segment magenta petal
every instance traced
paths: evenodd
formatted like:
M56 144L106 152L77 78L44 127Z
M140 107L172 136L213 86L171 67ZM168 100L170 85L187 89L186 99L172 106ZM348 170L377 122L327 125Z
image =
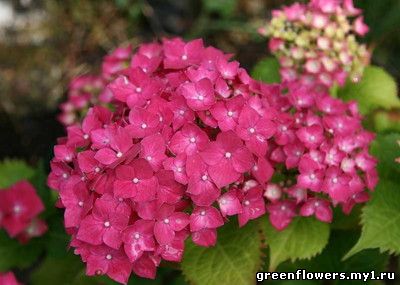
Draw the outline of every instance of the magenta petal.
M81 223L79 230L77 234L77 238L82 241L95 245L99 245L103 243L103 240L102 240L105 229L103 225L96 220L91 216L87 216Z
M124 180L115 180L114 185L114 192L115 196L123 198L131 198L136 196L138 191L137 188L137 187L132 181Z
M215 246L215 245L217 241L217 233L216 229L205 229L192 233L192 239L195 244L206 247Z
M248 149L244 147L243 147L235 151L235 152L232 158L232 162L234 169L238 172L243 173L250 170L251 168L254 164L254 160L252 155Z
M140 202L152 200L155 198L157 189L158 187L158 182L156 178L152 176L152 178L145 180L141 180L137 185L137 194L135 198L134 199L135 201Z
M124 250L129 259L132 263L139 259L143 254L144 251L142 250L141 246L137 243L125 243L124 246Z
M230 216L238 214L242 212L242 207L240 202L235 192L236 191L229 191L221 196L218 200L220 210L223 216Z
M209 168L209 172L212 179L219 188L221 188L230 184L238 180L240 176L240 172L239 174L233 167L231 163L227 159L223 159L220 163L214 166L210 166Z
M315 214L317 218L321 221L330 223L331 222L332 222L333 216L332 209L328 206L330 205L322 205L319 207L317 207L316 212Z
M200 153L200 155L204 162L208 164L209 165L214 165L218 164L221 159L223 158L224 154L219 145L217 142L212 142L208 144L207 148Z
M171 226L174 231L180 231L184 229L189 223L189 218L188 214L184 213L180 213L179 212L172 214L169 218Z
M171 226L171 225L165 223L164 219L163 221L156 222L154 229L154 233L155 237L160 244L169 244L174 239L175 235L175 233Z
M120 249L119 248L122 242L121 239L121 232L111 227L104 232L103 239L104 243L112 248L116 249Z
M107 165L109 165L115 162L118 158L115 152L108 148L101 148L95 155L95 159L99 161L101 163Z
M124 259L116 259L110 264L108 269L107 274L110 278L118 282L123 284L127 284L132 270L132 266L128 259L126 258L122 258Z
M148 256L144 255L138 260L133 264L133 272L139 276L144 278L155 279L156 275L156 271L157 269L155 264L154 263Z

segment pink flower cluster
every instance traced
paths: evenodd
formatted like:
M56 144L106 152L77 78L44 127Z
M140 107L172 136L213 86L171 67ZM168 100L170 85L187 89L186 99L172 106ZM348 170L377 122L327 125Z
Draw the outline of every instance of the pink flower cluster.
M95 105L106 105L112 101L112 92L105 86L116 76L128 67L132 54L132 50L131 46L117 48L110 54L105 57L103 62L101 75L97 75L89 74L77 76L72 79L69 85L68 98L66 102L59 105L62 112L57 119L65 126L69 126L79 122L82 120L89 108Z
M3 228L6 230L10 237L18 239L21 243L26 243L32 238L42 236L47 230L47 224L37 216L44 210L44 206L34 187L28 181L20 181L6 189L0 189L0 229Z
M189 235L196 244L204 246L215 245L217 237L217 228L221 227L229 216L238 215L240 226L260 216L266 212L262 186L272 177L273 169L266 156L269 140L277 128L272 120L276 111L262 105L258 89L251 86L254 82L236 61L230 61L230 56L212 47L204 47L201 39L186 43L179 39L165 40L161 43L142 44L132 58L129 68L119 71L119 75L107 86L114 98L114 112L100 106L91 108L81 123L67 127L67 137L61 139L54 149L55 157L51 163L52 170L48 180L49 186L60 192L60 201L65 210L65 226L73 236L72 245L87 264L87 275L105 274L122 283L126 283L132 271L139 276L153 278L161 260L181 261L185 240Z
M261 34L270 37L269 47L271 52L278 57L281 65L281 76L286 81L300 80L304 84L315 86L330 87L334 84L343 85L348 77L354 81L358 81L362 75L364 67L369 61L370 55L365 46L357 43L356 36L364 36L368 31L368 27L363 21L362 11L354 7L353 0L312 0L307 4L295 3L290 6L286 6L279 10L273 11L272 20L264 27L259 30Z
M278 184L269 184L266 189L265 195L272 203L267 206L271 223L278 229L284 229L296 215L307 216L315 215L317 219L327 223L332 221L332 206L340 205L346 214L350 213L355 203L363 203L369 200L368 189L373 191L378 181L376 166L377 162L368 152L370 142L374 139L374 134L364 130L361 124L361 119L356 102L345 103L324 93L318 93L296 83L288 83L278 86L263 86L270 91L269 102L276 108L284 112L278 124L273 144L271 144L269 158L276 163L284 165L283 169L276 168L286 177Z
M17 280L13 272L8 272L6 273L0 273L0 285L20 285L20 284Z
M121 283L126 283L132 272L142 277L155 278L157 268L162 260L178 262L182 259L185 239L189 237L199 246L214 246L217 239L217 230L232 216L237 216L240 227L268 212L272 223L277 229L284 229L295 215L314 215L326 222L331 221L330 203L343 205L346 212L351 210L352 205L366 199L364 182L372 189L374 182L374 161L366 152L371 135L362 130L356 105L343 103L326 95L314 94L307 88L293 84L272 86L255 81L228 55L212 47L205 47L200 39L186 43L176 38L156 43L142 44L133 55L123 57L131 59L129 66L121 65L117 59L105 61L113 78L105 89L111 92L112 111L102 106L91 107L81 123L67 127L67 137L61 138L55 148L48 182L49 186L59 192L61 206L65 208L64 225L72 236L71 245L87 265L87 275L104 274ZM298 179L296 186L284 187L270 182L275 171L289 179Z

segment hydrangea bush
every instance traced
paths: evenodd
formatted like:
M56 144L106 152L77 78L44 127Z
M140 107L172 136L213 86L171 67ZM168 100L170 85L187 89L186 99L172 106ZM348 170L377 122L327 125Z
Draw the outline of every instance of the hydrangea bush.
M400 225L397 221L400 207L398 184L400 150L397 145L400 133L374 133L378 129L373 123L378 113L400 105L395 81L380 68L368 66L371 51L356 41L368 31L360 10L349 0L312 0L306 4L294 4L272 12L272 20L259 31L269 37L269 50L278 58L279 66L263 60L256 67L258 76L250 76L231 55L203 43L201 39L185 41L179 37L137 45L123 45L104 57L100 74L80 74L70 81L66 102L60 104L59 122L65 127L66 136L57 139L48 177L40 166L34 169L19 161L0 162L0 229L0 273L0 284L19 284L17 279L30 284L137 284L139 278L157 278L168 266L179 267L188 282L201 285L234 284L243 285L254 284L256 271L292 271L302 267L308 270L339 272L355 268L368 272L385 270L389 257L385 252L400 254ZM51 191L44 186L46 178ZM271 78L280 73L280 78Z
M87 275L106 274L118 282L126 283L132 271L141 277L154 278L161 260L180 262L183 257L185 238L190 237L197 246L214 246L217 241L217 228L223 226L230 216L237 215L240 227L268 212L271 223L278 231L286 228L294 217L315 215L320 221L332 222L332 206L342 205L344 212L349 213L354 204L368 201L368 189L373 190L377 182L376 162L368 153L368 146L374 135L363 130L355 102L347 104L324 93L317 93L299 82L280 85L269 85L253 80L230 56L212 47L204 47L201 40L186 42L176 38L158 43L142 44L132 56L130 65L113 73L111 82L99 93L109 93L113 111L97 105L89 109L81 124L67 126L67 137L61 139L55 149L48 184L60 193L60 207L65 207L65 226L73 238L71 244L87 265ZM269 183L276 169L287 178L283 186ZM106 62L118 54L119 49L106 58ZM287 183L290 179L298 181L292 185Z

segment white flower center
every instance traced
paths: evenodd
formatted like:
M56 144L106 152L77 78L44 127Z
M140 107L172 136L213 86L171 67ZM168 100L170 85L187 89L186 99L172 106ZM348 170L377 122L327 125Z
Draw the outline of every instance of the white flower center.
M139 233L135 233L134 237L136 240L140 239L140 234Z
M163 222L166 224L169 224L170 220L167 218L165 218Z
M256 132L255 131L255 129L253 128L249 128L249 132L252 133Z
M112 255L111 254L107 254L106 257L107 260L111 260L112 259Z
M203 99L204 101L204 96L200 95L198 96L198 100L202 101Z
M122 152L119 152L115 155L119 158L122 157L123 153L122 155Z
M20 213L22 209L20 205L16 205L13 207L13 211L15 214L19 214Z
M246 200L245 199L244 204L245 206L249 206L250 205L250 201Z
M142 123L141 128L143 129L147 128L147 124L146 123Z
M104 225L106 228L110 227L110 223L111 222L107 221L105 223L104 221Z
M228 111L227 114L230 118L231 117L233 116L233 112L232 111Z
M100 168L99 167L95 167L94 171L97 173L100 172Z
M317 177L315 175L313 172L310 176L310 179L313 180Z
M135 179L134 177L132 181L135 185L136 184L139 182L139 179L135 177Z
M332 181L335 185L338 181L337 177L333 177L335 178L332 178Z
M201 217L202 216L205 216L206 212L204 210L200 212Z
M151 156L147 156L146 159L146 160L151 161L152 159L152 157Z
M84 134L83 137L85 140L89 138L89 135L88 134Z
M281 131L285 132L286 130L287 132L287 126L282 126L281 129Z
M139 93L143 90L139 87L137 87L136 90L137 93Z
M68 174L67 173L63 173L62 176L65 180L68 176Z
M187 55L182 55L181 59L185 61L186 60L188 59Z
M196 139L197 138L194 137L190 138L190 142L193 143L197 142L196 141Z
M182 172L182 168L180 167L178 167L177 170L178 172Z
M79 207L83 207L84 204L83 201L79 201L78 203Z
M231 158L232 154L230 152L226 152L225 155L226 158Z
M206 175L204 175L201 177L203 181L206 181L208 178L208 176Z

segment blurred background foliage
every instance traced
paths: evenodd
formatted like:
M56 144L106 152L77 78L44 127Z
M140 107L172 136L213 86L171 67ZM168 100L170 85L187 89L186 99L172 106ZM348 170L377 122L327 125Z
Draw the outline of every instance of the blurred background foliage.
M55 140L65 132L55 119L58 112L58 104L65 99L69 79L78 74L99 71L101 60L106 53L119 45L129 42L134 44L177 35L188 39L202 37L206 43L235 54L243 66L249 70L261 59L268 56L266 41L257 34L257 28L265 22L273 9L295 1L267 0L70 0L66 1L50 0L0 0L0 159L7 157L23 158L32 164L49 161ZM385 68L400 83L400 0L356 0L356 6L364 9L365 19L371 30L365 40L373 50L372 63ZM51 280L49 284L113 284L106 279L88 279L84 277L82 264L72 261L75 257L63 250L49 255L32 277L34 284L42 284L43 279ZM374 117L377 130L400 128L400 110L378 110ZM182 276L176 270L164 268L157 281L131 280L131 284L158 284L181 285L185 284ZM65 235L61 222L58 218L50 225L52 234L46 242L49 248L63 249ZM353 265L368 261L359 256L346 265L351 269ZM318 263L330 262L334 271L339 260L327 261L322 254ZM30 275L32 267L16 273L23 278ZM387 263L388 259L382 257L374 262ZM397 261L389 263L393 267L399 267ZM304 262L304 268L312 268L310 263ZM60 275L66 277L63 283L58 279ZM43 170L43 183L47 171ZM290 268L290 264L283 264L284 268ZM274 282L281 284L292 284L289 282ZM327 253L337 249L327 248ZM317 281L303 284L319 284ZM262 68L252 74L263 72ZM61 246L50 246L62 242ZM343 236L343 241L350 238ZM69 264L80 265L75 267Z

